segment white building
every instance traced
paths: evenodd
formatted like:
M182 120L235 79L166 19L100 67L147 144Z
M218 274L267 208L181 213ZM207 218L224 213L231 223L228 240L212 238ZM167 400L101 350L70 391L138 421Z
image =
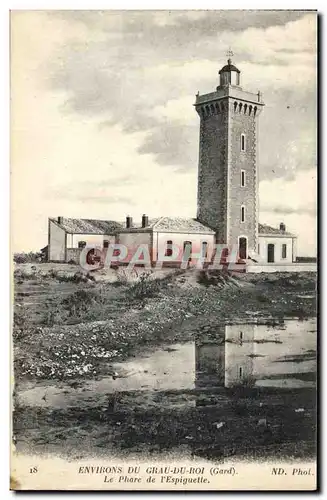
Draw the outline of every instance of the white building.
M183 259L183 255L191 254L199 256L205 261L209 259L213 252L215 243L215 232L207 226L192 218L170 217L161 217L149 220L147 216L143 214L141 224L134 225L131 217L127 217L126 222L126 227L117 232L116 242L126 246L129 250L131 255L134 254L138 245L143 244L148 245L152 262L162 261L162 257L169 257L170 265L179 264Z
M163 217L149 220L144 214L140 224L134 224L131 218L127 216L125 226L114 221L63 218L49 219L48 260L66 262L73 260L77 261L82 248L91 244L105 247L114 242L124 245L128 248L129 260L140 244L147 245L151 253L151 261L157 262L162 248L166 257L171 257L171 266L182 260L180 253L175 259L172 254L174 246L209 259L215 242L230 248L236 248L239 258L252 264L266 264L277 265L296 262L296 236L286 231L285 225L281 223L279 229L258 223L258 188L259 170L257 162L257 135L258 118L264 106L261 93L250 93L241 88L241 72L229 61L220 71L220 81L215 91L208 94L197 94L195 108L200 117L199 165L198 174L198 205L197 218Z
M258 234L258 250L257 248L258 259L261 263L282 264L291 263L296 261L296 236L289 232L287 232L285 224L281 223L279 228L274 228L268 225L259 223Z
M79 263L79 255L82 249L86 246L101 246L105 248L111 243L115 243L115 232L123 226L117 222L100 220L58 217L56 218L49 218L48 223L48 260L52 262L68 262L73 261Z
M141 224L133 224L132 217L127 217L125 227L120 223L113 221L82 219L74 219L62 217L49 219L48 240L48 260L55 262L67 262L74 261L78 264L80 254L84 247L101 247L105 249L111 242L126 246L128 254L122 261L127 262L133 257L140 245L145 245L149 252L150 258L153 263L157 262L161 256L168 257L172 266L181 262L184 254L200 254L204 261L210 258L214 250L215 238L215 232L194 219L190 218L170 217L162 217L149 220L147 216L143 215Z

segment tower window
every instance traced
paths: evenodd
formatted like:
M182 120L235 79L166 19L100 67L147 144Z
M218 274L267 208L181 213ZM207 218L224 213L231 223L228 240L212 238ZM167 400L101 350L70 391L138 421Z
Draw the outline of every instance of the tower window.
M109 240L104 240L103 245L104 248L109 248Z
M246 138L245 134L241 134L241 151L245 152L246 150Z
M287 246L286 244L282 244L282 257L284 260L287 256Z
M86 242L84 241L79 241L78 244L78 248L81 249L85 248L86 246Z
M241 222L245 222L245 206L241 206Z
M242 378L243 374L243 368L241 367L239 367L239 378Z
M241 187L245 187L246 183L246 174L245 170L241 170Z

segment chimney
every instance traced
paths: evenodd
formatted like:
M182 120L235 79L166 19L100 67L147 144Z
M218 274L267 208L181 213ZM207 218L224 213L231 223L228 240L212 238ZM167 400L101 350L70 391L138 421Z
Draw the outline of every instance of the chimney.
M58 216L57 220L58 222L58 224L62 224L63 222L63 217L62 216Z
M281 232L285 232L286 231L286 227L284 223L282 221L280 224L280 230Z
M128 216L126 218L126 228L132 228L133 226L133 221L132 217Z
M144 228L148 226L149 222L148 220L148 216L144 214L142 216L142 228Z

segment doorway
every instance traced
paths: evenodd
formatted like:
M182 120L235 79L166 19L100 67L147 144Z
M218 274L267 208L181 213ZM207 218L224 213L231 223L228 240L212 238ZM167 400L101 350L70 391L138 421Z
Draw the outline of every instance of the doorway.
M184 241L183 248L183 261L189 263L192 259L192 242L190 241Z
M246 259L247 257L247 238L245 237L239 237L239 258L242 259Z
M273 244L268 244L267 249L268 253L267 258L268 263L274 263L275 261L274 257L275 249L275 245Z

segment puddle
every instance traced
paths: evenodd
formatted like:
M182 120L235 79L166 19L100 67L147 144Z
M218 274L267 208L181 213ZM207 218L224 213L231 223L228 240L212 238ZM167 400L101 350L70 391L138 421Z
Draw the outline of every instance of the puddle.
M199 457L217 462L236 457L257 460L305 460L316 455L316 394L315 389L316 367L316 320L301 321L289 320L278 326L251 324L221 326L215 330L198 336L191 342L166 345L124 362L108 365L108 376L100 380L61 382L25 383L18 387L18 404L14 416L14 429L17 451L21 453L66 455L70 458L111 457L159 458L163 460L176 455L180 459Z
M196 390L225 389L237 387L263 387L289 389L315 387L316 363L316 323L314 319L305 321L289 320L277 327L264 325L250 324L222 326L209 334L200 335L194 341L166 346L124 362L110 364L108 371L111 375L98 380L66 384L36 385L32 383L26 384L24 390L19 391L19 401L25 405L58 408L76 406L82 403L92 405L95 401L99 404L106 400L107 394L140 391L150 393L151 397L143 397L151 403L154 394L167 391L185 393Z

